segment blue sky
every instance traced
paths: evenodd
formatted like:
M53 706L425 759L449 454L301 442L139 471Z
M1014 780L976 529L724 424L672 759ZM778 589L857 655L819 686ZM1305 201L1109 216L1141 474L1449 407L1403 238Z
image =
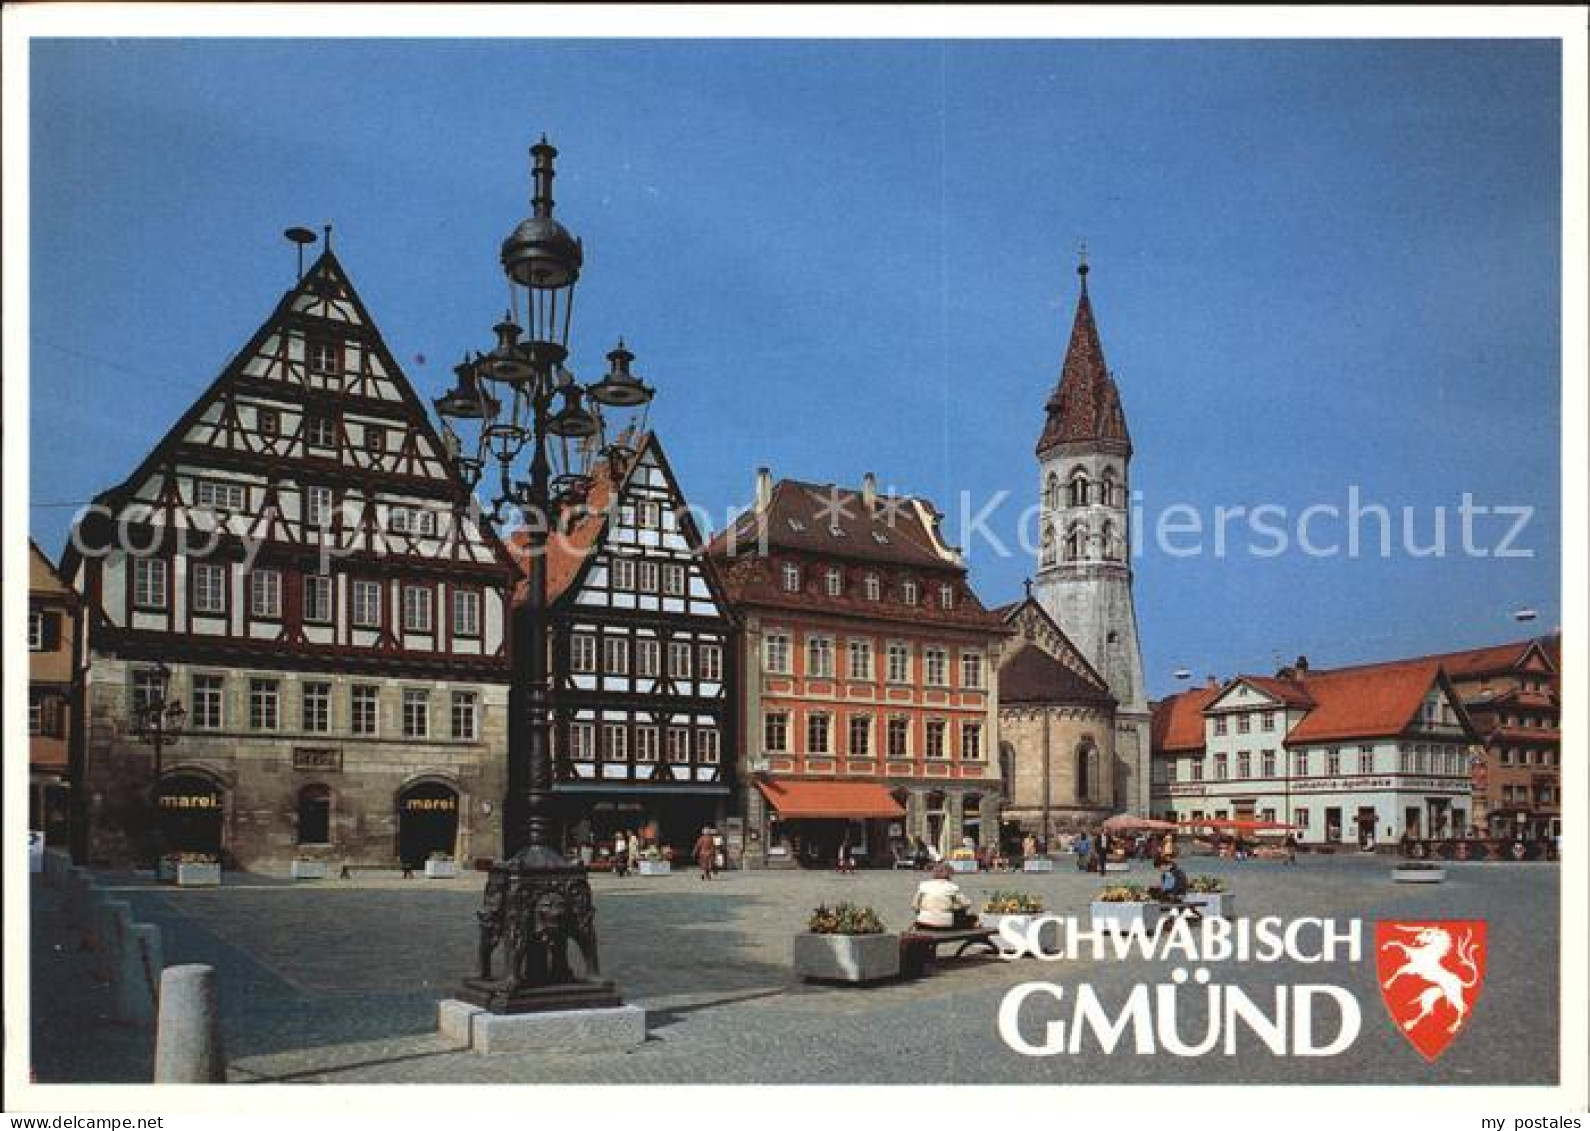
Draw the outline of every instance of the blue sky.
M627 41L35 41L32 49L31 530L52 555L63 545L73 507L124 476L264 318L295 273L283 227L334 223L336 251L422 396L439 394L463 350L485 347L504 298L496 246L528 208L527 146L544 130L559 147L558 215L586 244L572 361L588 377L620 333L659 392L652 416L692 502L718 516L749 501L754 471L855 485L863 473L940 503L956 539L962 491L977 509L1007 490L991 524L1008 543L1037 488L1033 449L1075 306L1075 246L1088 240L1095 311L1137 448L1131 475L1150 525L1172 503L1212 516L1215 506L1345 507L1353 485L1366 503L1415 508L1417 541L1427 544L1439 505L1458 548L1458 502L1534 508L1516 544L1532 558L1275 555L1235 552L1178 557L1149 544L1134 566L1149 689L1173 690L1172 672L1265 671L1302 651L1318 666L1472 645L1546 629L1560 620L1560 57L1555 42ZM1015 597L1034 562L969 543L974 585L989 604ZM1493 547L1512 520L1480 520L1480 541ZM1513 623L1517 606L1540 610L1534 626ZM1319 543L1347 529L1321 520Z

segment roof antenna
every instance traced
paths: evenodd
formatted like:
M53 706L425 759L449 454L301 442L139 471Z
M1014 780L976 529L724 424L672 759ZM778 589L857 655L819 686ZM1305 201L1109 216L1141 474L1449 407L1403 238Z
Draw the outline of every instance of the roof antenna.
M301 280L304 273L304 247L317 241L317 236L307 228L299 227L290 227L284 231L285 238L297 245L297 277Z

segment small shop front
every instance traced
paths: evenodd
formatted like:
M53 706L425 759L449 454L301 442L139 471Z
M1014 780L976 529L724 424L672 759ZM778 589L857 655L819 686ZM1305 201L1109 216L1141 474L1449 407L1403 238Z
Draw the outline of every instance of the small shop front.
M768 863L830 869L837 865L842 848L847 846L856 867L889 867L893 861L891 846L901 840L906 809L886 787L877 783L793 780L756 783L769 808L766 837Z
M564 849L573 852L589 847L593 861L610 848L619 832L637 834L645 845L672 849L675 859L687 859L703 827L721 827L725 819L729 786L720 783L656 784L638 788L631 784L577 781L556 783L555 792L560 796L564 819Z

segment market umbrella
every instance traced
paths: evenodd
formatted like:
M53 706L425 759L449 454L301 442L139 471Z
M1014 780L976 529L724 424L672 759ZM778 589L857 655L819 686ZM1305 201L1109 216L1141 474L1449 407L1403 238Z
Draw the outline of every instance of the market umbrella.
M1101 827L1107 833L1146 831L1176 831L1179 827L1177 823L1127 814L1118 814L1105 820Z

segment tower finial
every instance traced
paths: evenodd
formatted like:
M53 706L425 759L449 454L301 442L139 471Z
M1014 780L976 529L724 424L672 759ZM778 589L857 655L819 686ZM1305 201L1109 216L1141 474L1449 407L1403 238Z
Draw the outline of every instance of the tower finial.
M332 240L332 225L328 223L323 225L325 245L328 252L331 250Z
M1086 278L1090 270L1087 259L1088 253L1087 243L1084 238L1079 244L1078 253L1078 262L1077 273L1081 278L1085 288L1086 282Z

